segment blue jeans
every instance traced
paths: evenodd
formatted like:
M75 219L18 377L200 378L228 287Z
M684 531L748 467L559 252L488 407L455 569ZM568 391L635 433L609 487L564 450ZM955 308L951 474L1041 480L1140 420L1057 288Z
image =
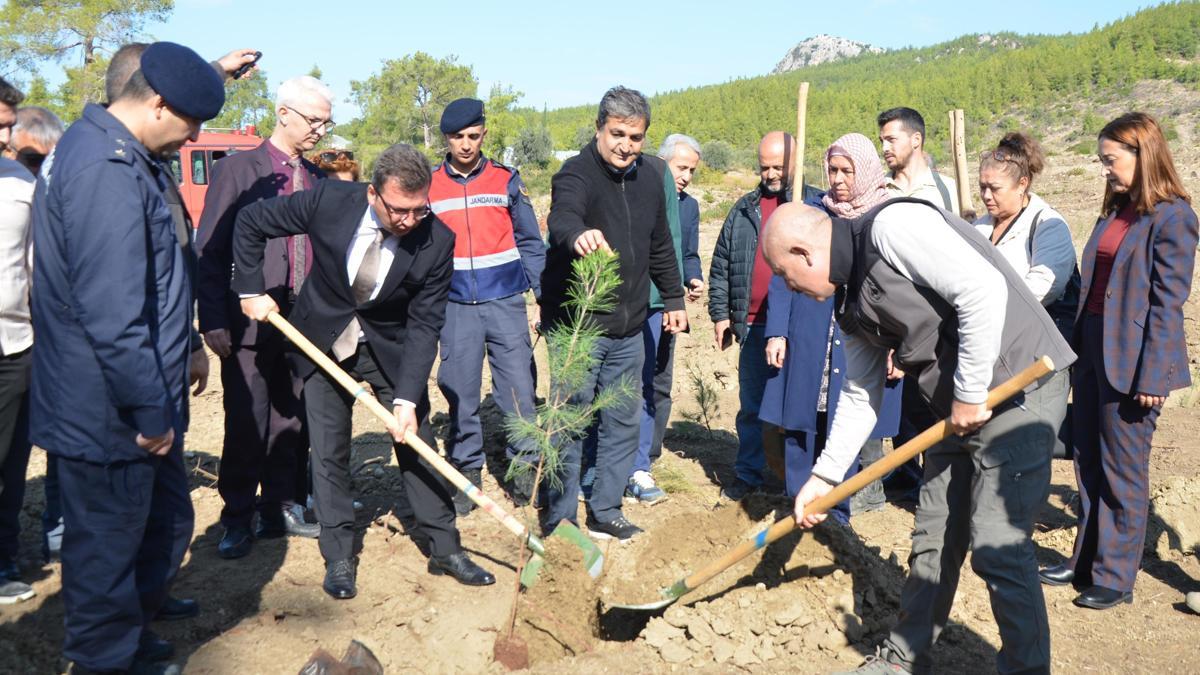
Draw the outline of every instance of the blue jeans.
M638 449L632 471L650 471L651 465L661 454L666 427L670 418L675 336L669 333L664 335L662 327L662 311L657 311L649 314L643 327L642 336L645 353L645 360L642 370L642 409Z
M621 515L622 499L637 449L639 426L640 399L633 395L610 408L600 411L595 429L595 476L588 508L593 517L602 522L610 521ZM624 338L599 338L592 352L593 364L583 385L568 398L571 404L590 406L599 391L625 379L636 385L643 365L644 351L641 334ZM561 469L556 480L544 480L540 487L540 519L544 532L549 532L562 520L576 522L585 437L577 437L561 447Z
M765 465L762 434L762 424L758 416L767 379L770 371L765 356L765 325L752 325L741 343L738 370L740 408L735 421L739 444L735 465L736 477L753 486L762 485Z

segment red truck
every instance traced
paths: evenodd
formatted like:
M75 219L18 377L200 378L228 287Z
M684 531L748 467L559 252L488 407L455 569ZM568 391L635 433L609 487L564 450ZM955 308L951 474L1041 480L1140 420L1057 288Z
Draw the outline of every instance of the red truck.
M170 165L179 186L185 206L191 218L194 227L199 227L206 192L210 181L213 164L220 159L237 152L254 149L264 141L256 135L254 126L243 129L205 129L201 131L196 141L186 143L170 160Z

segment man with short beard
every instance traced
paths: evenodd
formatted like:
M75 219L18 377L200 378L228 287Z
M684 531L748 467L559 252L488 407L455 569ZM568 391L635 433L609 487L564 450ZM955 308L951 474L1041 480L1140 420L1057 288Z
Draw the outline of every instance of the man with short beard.
M303 385L288 362L284 337L272 326L249 321L241 312L239 300L230 288L234 222L241 210L252 203L313 188L325 174L303 157L331 130L332 92L315 78L300 75L281 84L276 97L276 125L271 136L256 149L227 156L214 166L198 233L199 264L198 305L200 329L207 344L221 360L225 429L218 486L224 504L220 519L225 530L216 552L222 558L233 559L247 556L255 538L270 538L288 535L315 538L320 534L319 524L305 522L302 509L307 495L307 434L303 424L301 396ZM305 235L270 240L267 245L264 267L268 291L287 314L313 264L312 246ZM251 529L257 511L257 527Z
M760 242L762 227L780 204L792 201L793 197L789 179L796 149L794 138L782 131L771 131L763 137L758 148L760 184L737 201L728 215L719 234L710 266L709 314L714 324L714 341L719 350L727 349L735 339L740 343L738 377L740 406L735 422L739 444L735 465L736 478L733 483L722 487L721 496L732 501L739 501L762 486L765 463L762 424L758 415L769 372L765 354L766 344L767 293L772 274L764 259ZM819 191L805 185L800 199L816 198Z
M89 104L43 165L34 202L34 275L31 312L37 339L33 351L30 440L54 455L58 468L65 524L62 551L66 637L63 651L77 673L136 669L140 672L166 672L159 662L169 659L174 647L145 629L167 596L191 539L194 518L182 454L182 439L187 426L192 312L190 270L163 192L171 179L158 161L198 135L202 121L216 117L225 101L222 81L209 64L187 47L161 41L145 48L138 69L108 108Z
M650 118L649 104L641 93L618 85L604 94L599 107L595 138L577 156L568 160L552 180L552 203L548 220L549 242L541 302L543 322L549 328L569 320L565 294L575 259L604 248L618 254L621 283L616 290L615 308L611 312L590 314L587 319L604 331L591 353L593 361L585 386L571 395L571 403L589 406L601 389L623 380L636 381L644 363L642 332L652 280L664 300L663 330L673 335L687 328L683 285L667 213L668 169L660 159L641 155ZM599 413L594 483L587 507L586 527L592 537L626 542L642 531L622 514L622 500L638 447L639 426L638 400L633 397ZM543 480L538 506L543 530L549 532L562 520L576 521L583 439L575 439L562 450L562 470L558 480Z

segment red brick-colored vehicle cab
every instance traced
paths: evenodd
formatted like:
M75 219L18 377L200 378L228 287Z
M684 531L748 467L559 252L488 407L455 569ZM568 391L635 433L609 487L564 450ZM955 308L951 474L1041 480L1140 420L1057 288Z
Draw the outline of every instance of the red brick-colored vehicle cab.
M203 129L195 142L189 142L170 158L170 165L180 188L185 206L195 227L199 226L203 206L214 163L231 154L256 148L264 140L257 136L255 128L251 126L244 129Z

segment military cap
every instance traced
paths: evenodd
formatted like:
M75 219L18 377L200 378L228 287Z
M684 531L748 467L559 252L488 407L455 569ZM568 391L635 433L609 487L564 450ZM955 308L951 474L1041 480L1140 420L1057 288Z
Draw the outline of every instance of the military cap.
M485 124L484 106L483 102L477 99L469 98L461 98L453 101L445 107L440 122L440 129L442 133L447 134L457 132L465 128Z
M140 70L152 89L162 97L165 102L181 114L196 120L206 121L218 116L224 103L225 97L223 81L211 65L190 48L171 42L157 42L147 46L140 59Z

